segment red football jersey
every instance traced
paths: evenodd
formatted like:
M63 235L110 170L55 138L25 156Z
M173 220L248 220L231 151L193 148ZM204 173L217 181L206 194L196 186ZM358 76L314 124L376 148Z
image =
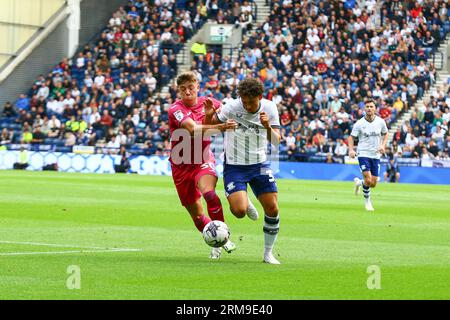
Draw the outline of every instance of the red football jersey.
M198 124L202 124L205 116L203 103L208 97L198 97L196 106L190 107L186 106L181 100L177 100L169 109L169 121L171 144L171 153L169 161L174 165L180 165L180 157L184 159L190 159L187 161L182 161L182 164L200 164L208 162L211 157L213 156L209 149L210 143L210 138L204 139L201 143L202 146L200 155L200 148L195 149L195 141L200 145L199 138L189 137L190 143L190 156L185 155L186 150L184 148L180 153L177 148L173 155L172 153L177 144L182 143L185 136L185 134L179 135L174 135L175 130L180 129L182 124L186 119L190 118ZM218 109L221 104L218 100L212 99L214 107ZM203 159L203 154L208 155L209 159ZM174 157L178 157L175 160Z

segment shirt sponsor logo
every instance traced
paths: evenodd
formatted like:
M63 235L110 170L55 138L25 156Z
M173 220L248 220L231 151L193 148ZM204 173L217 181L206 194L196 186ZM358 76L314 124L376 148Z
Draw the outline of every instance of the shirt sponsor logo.
M379 137L380 135L379 133L375 132L368 132L370 133L366 133L362 134L365 135L363 136L367 138L372 137Z
M175 118L179 121L181 121L182 120L184 116L182 111L181 110L177 110L174 114Z

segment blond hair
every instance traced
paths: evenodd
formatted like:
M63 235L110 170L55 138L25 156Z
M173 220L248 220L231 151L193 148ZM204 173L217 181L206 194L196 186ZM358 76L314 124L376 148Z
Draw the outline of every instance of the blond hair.
M198 81L195 73L191 71L187 71L182 73L177 77L176 82L178 86L179 86L188 82L196 82Z

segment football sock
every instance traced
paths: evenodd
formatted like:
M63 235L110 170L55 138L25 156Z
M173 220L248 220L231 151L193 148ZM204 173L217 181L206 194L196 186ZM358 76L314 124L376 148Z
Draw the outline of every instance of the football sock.
M220 199L214 190L202 194L206 202L209 216L212 220L218 220L224 222L224 218L222 205Z
M363 186L364 180L359 180L357 184L358 186L362 187Z
M264 225L263 229L264 233L265 251L265 254L272 252L272 249L276 240L279 230L279 215L276 217L270 217L266 215L265 214L264 221Z
M363 194L365 199L369 199L370 197L370 187L369 187L364 184L362 185L363 189Z
M200 232L203 232L204 227L212 220L210 218L203 214L202 215L196 216L191 216L192 219L195 225Z

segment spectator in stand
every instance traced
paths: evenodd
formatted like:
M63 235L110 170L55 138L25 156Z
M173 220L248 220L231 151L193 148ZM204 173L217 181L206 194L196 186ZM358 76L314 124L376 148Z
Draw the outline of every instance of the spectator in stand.
M25 94L21 94L18 100L16 101L15 106L17 109L22 110L29 111L30 107L30 100Z
M108 129L109 129L113 127L113 119L109 113L108 109L104 109L103 112L103 114L100 120L100 125L101 123L105 136Z
M32 135L31 129L29 125L25 125L23 129L22 135L21 138L21 143L27 144L32 142L33 138L33 133Z
M13 105L8 100L4 106L2 113L2 117L11 118L9 117L14 117L18 114L17 113L15 110Z
M48 137L51 138L55 138L59 137L60 133L61 123L59 119L57 119L55 115L52 115L51 119L49 121L49 126L50 132L49 130Z
M345 156L347 155L348 151L348 147L341 138L336 140L336 145L334 151L335 156L341 159L341 164L343 161Z
M8 131L8 129L4 128L3 128L0 135L0 146L6 145L12 143L14 136L14 131Z
M38 145L43 143L46 137L41 131L41 127L39 126L37 126L33 132L32 134L32 138L31 143L35 145Z

